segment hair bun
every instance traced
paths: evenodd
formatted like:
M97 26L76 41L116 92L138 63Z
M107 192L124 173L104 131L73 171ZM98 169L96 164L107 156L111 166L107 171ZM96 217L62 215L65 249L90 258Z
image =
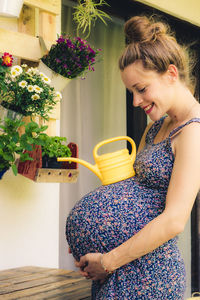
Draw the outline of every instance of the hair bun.
M128 41L128 43L143 43L153 41L155 41L159 35L164 34L167 32L167 27L162 23L158 22L154 22L148 19L147 17L143 16L135 16L137 17L133 17L126 22L125 24L124 31Z

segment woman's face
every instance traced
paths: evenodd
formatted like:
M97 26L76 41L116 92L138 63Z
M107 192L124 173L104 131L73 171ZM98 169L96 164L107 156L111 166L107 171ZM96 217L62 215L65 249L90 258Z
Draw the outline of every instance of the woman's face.
M158 73L154 71L144 69L141 61L137 61L132 64L128 66L121 72L121 76L124 83L126 87L133 95L133 106L137 107L137 106L141 107L150 118L155 121L161 118L164 114L169 112L173 105L174 93L171 73L167 71L163 74Z

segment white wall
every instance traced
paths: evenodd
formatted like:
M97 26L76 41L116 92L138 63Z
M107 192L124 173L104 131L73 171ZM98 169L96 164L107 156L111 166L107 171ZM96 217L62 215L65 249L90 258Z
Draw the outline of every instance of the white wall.
M48 267L58 267L59 221L59 184L43 183L36 183L20 175L14 176L11 170L4 174L3 180L0 180L0 270L4 269L30 265Z

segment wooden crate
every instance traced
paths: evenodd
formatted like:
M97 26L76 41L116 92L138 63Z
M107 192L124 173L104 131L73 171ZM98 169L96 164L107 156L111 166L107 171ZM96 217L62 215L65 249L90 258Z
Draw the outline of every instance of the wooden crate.
M73 162L69 163L70 162L64 162L62 163L63 167L62 169L56 169L42 168L42 153L41 146L36 146L35 150L31 151L26 151L29 155L29 156L33 158L33 161L29 161L21 162L18 163L18 173L36 182L62 183L66 182L70 183L74 183L77 182L78 174L79 176L78 164ZM77 144L73 143L69 143L68 146L70 149L72 153L72 157L78 157L78 148Z
M46 182L63 183L67 182L69 183L73 183L77 182L78 174L79 176L79 171L75 169L70 170L64 169L56 169L39 168L37 171L34 181L38 182Z

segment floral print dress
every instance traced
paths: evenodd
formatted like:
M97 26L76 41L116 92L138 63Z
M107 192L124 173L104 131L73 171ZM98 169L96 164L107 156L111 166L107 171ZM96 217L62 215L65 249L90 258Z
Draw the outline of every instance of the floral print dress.
M137 156L135 163L136 176L110 185L101 186L84 196L75 206L71 211L67 219L66 230L66 236L73 255L76 260L87 253L94 252L106 253L117 247L138 232L148 223L164 211L165 206L166 196L174 161L174 155L172 151L171 142L172 136L184 127L192 122L200 122L200 119L193 119L181 126L171 132L168 138L158 144L154 144L154 139L161 127L165 117L163 117L152 125L146 136L146 144L144 148ZM121 267L108 277L102 285L99 281L93 281L92 286L92 299L103 300L129 300L133 299L142 300L184 300L185 284L185 269L184 264L177 246L177 237L175 237L153 251Z

